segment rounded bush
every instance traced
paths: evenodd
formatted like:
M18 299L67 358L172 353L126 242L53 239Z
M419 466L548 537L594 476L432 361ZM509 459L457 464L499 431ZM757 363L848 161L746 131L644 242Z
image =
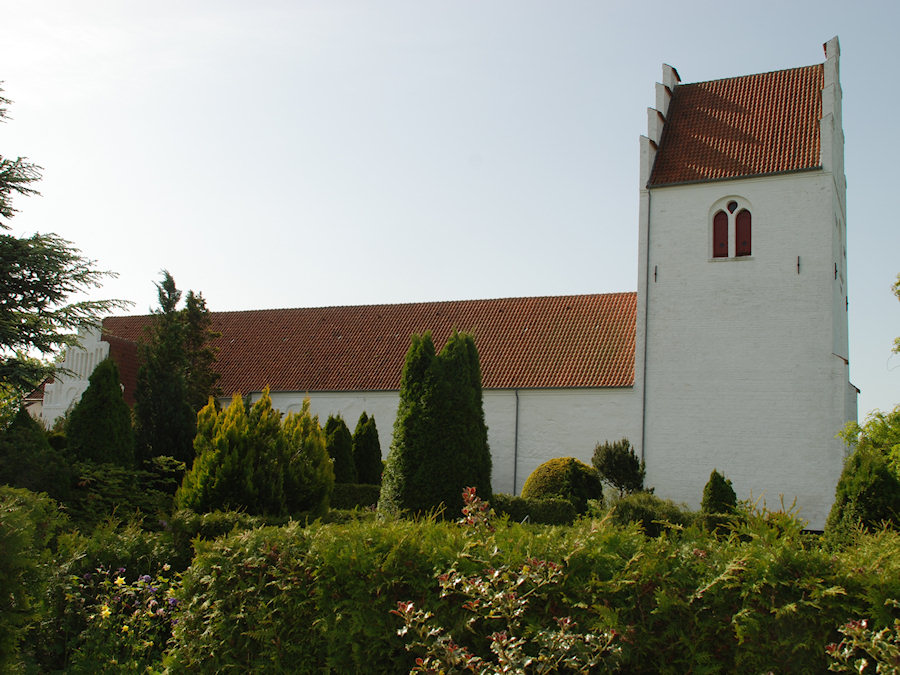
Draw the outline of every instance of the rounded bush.
M615 503L611 512L612 521L618 525L624 526L632 522L639 522L648 537L655 538L668 529L667 524L685 526L690 525L694 516L685 508L679 506L670 500L665 500L648 492L637 492L624 496Z
M537 467L527 479L520 495L526 499L544 499L556 497L570 500L578 513L586 513L588 499L602 499L602 485L598 472L583 462L573 457L551 459Z

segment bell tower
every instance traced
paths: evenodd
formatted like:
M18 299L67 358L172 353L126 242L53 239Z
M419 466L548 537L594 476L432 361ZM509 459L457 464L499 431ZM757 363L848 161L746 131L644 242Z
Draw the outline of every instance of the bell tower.
M762 498L772 507L795 502L812 529L823 528L842 466L844 447L834 436L856 413L856 389L849 383L847 335L846 212L838 38L826 42L824 64L684 85L674 67L663 65L663 82L656 85L656 108L648 110L648 133L641 141L638 304L635 385L642 405L642 437L637 444L647 464L647 481L662 496L697 506L709 473L716 468L732 480L739 498Z

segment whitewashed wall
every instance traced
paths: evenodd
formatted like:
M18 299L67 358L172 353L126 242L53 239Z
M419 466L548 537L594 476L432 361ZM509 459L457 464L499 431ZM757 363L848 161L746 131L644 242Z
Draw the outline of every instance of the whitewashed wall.
M71 406L78 401L88 386L90 376L98 364L108 357L110 345L106 342L100 340L100 332L95 329L85 329L79 333L80 346L67 348L61 366L65 373L61 372L56 375L53 382L45 387L41 416L42 422L47 428L51 428L56 419L64 415Z

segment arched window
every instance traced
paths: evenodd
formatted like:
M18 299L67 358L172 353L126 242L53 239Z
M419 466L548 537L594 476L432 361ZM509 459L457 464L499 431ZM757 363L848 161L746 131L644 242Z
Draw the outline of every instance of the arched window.
M728 257L728 217L725 211L718 211L715 215L713 221L713 257L717 258L722 257Z
M735 255L738 257L751 255L751 214L747 209L743 209L736 215L736 250Z

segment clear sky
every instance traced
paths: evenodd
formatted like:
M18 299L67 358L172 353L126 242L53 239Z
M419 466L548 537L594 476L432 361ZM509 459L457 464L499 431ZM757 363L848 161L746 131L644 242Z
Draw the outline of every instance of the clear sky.
M860 414L900 403L900 356L890 357L891 340L900 334L900 305L889 290L900 268L900 235L894 203L900 89L896 67L900 2L607 2L511 0L238 1L0 0L0 75L13 119L0 127L0 154L26 156L45 168L40 197L16 200L15 234L52 231L70 240L101 267L119 273L95 296L132 300L137 314L155 306L155 281L166 267L180 288L203 292L212 311L625 291L637 287L638 144L662 61L674 65L686 83L823 62L822 42L840 36L848 199L851 379L861 389Z

